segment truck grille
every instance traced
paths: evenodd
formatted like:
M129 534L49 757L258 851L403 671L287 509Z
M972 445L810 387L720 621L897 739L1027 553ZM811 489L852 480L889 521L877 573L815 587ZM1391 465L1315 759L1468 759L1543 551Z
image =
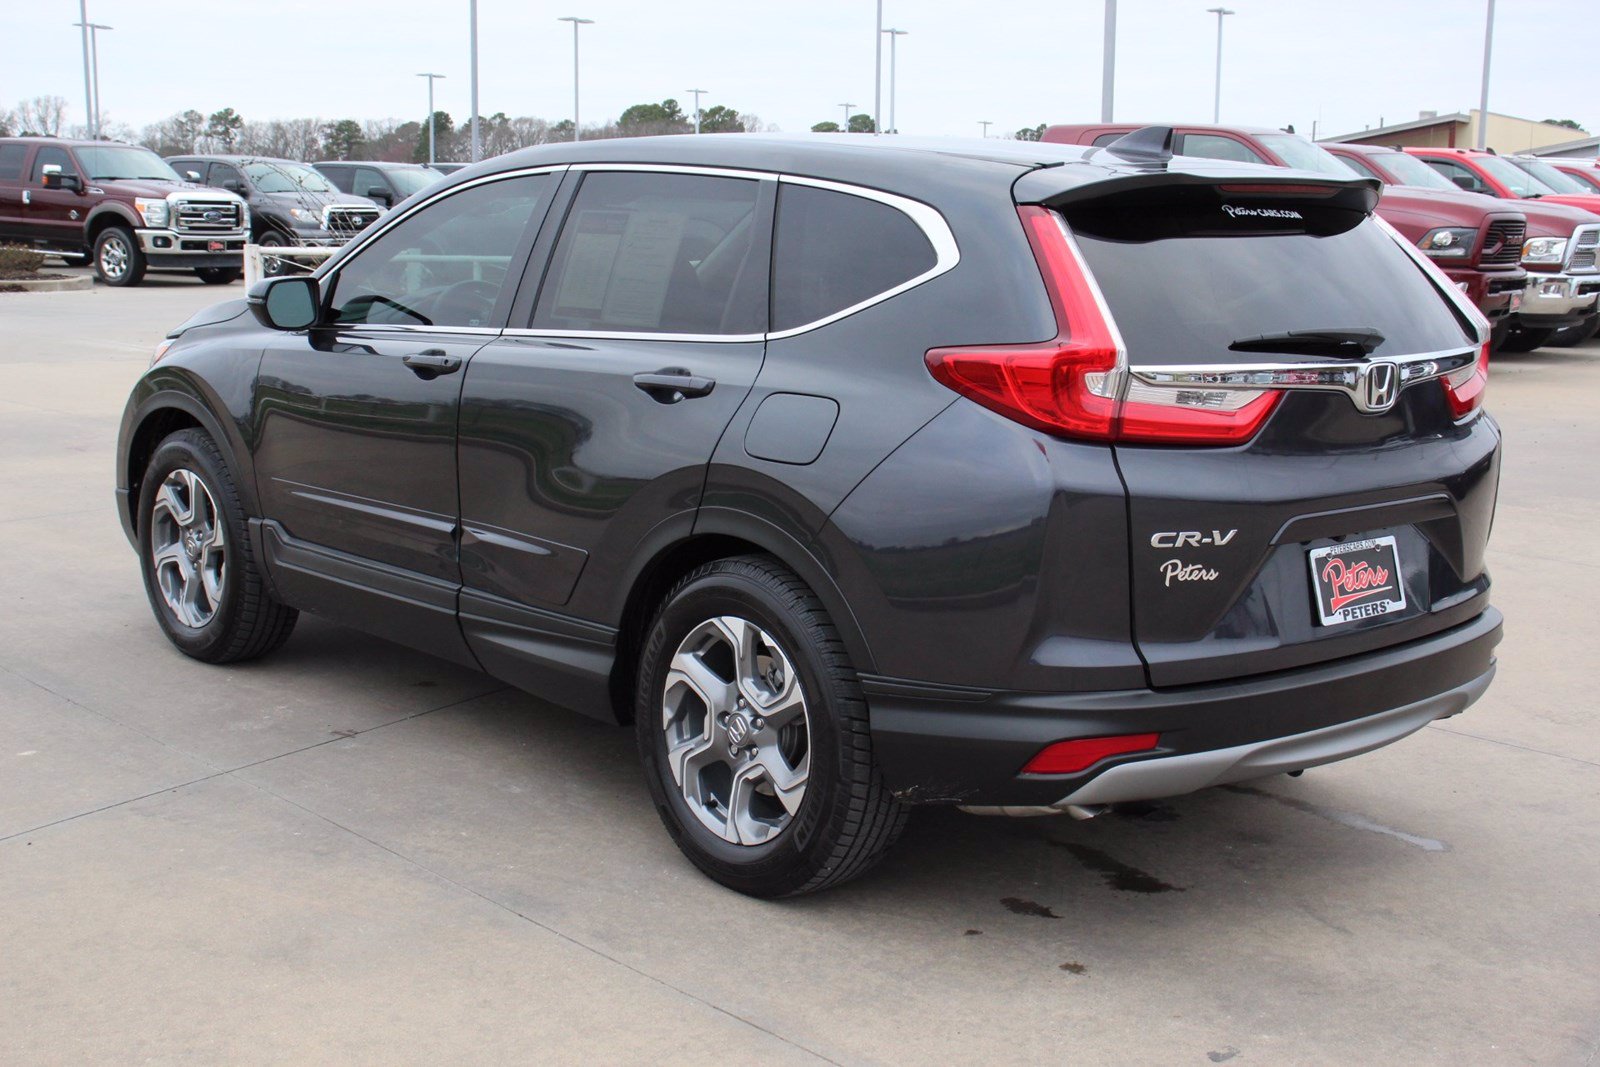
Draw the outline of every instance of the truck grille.
M1486 266L1497 265L1514 266L1519 263L1525 235L1525 221L1508 219L1489 222L1479 263Z
M348 241L367 228L379 218L379 210L374 206L344 205L330 205L324 209L324 225L326 230L341 242Z
M1600 227L1579 228L1574 237L1574 247L1568 263L1568 271L1591 271L1596 269L1597 250L1600 246Z
M241 205L235 202L176 201L173 206L173 224L175 229L186 232L205 233L233 232L239 230L242 224Z

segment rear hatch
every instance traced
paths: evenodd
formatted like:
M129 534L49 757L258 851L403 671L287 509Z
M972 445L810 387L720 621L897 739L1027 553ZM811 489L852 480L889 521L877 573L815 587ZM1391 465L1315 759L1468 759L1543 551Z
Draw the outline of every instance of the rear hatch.
M1145 177L1090 198L1066 197L1055 203L1121 337L1123 404L1112 447L1129 497L1131 581L1135 639L1154 686L1184 685L1305 666L1412 640L1469 620L1487 605L1484 560L1498 477L1498 432L1478 408L1488 364L1482 321L1431 267L1370 216L1377 190L1368 183L1249 179L1203 182L1173 175L1174 185Z

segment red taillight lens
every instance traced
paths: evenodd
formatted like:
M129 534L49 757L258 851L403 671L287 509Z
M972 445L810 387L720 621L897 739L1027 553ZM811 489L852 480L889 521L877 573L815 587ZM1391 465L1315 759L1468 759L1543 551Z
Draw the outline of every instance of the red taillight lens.
M1153 733L1069 740L1054 743L1039 751L1022 769L1023 774L1067 774L1082 771L1110 756L1154 750L1160 735Z
M1018 212L1046 285L1057 322L1057 338L1044 343L970 348L939 348L928 351L926 361L934 378L952 390L1012 420L1046 432L1089 440L1165 444L1213 445L1242 443L1254 435L1275 407L1280 394L1267 392L1235 408L1185 405L1185 394L1173 391L1170 403L1126 399L1119 405L1113 394L1120 342L1099 299L1085 264L1068 240L1055 213L1041 206L1019 206ZM1216 394L1197 395L1196 399L1214 400Z
M1487 384L1490 354L1490 344L1486 341L1481 348L1479 356L1475 364L1460 369L1440 379L1454 417L1459 420L1470 414L1482 405Z

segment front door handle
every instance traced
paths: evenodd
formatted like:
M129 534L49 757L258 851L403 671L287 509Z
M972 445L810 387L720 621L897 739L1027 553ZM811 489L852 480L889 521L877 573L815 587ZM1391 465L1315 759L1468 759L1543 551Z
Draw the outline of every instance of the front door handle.
M461 358L451 356L441 349L429 349L420 352L405 355L401 361L423 380L432 380L441 375L454 373L462 367Z
M712 392L716 384L714 379L693 375L686 368L668 367L652 373L640 373L633 376L634 385L660 403L673 404L689 398L704 397Z

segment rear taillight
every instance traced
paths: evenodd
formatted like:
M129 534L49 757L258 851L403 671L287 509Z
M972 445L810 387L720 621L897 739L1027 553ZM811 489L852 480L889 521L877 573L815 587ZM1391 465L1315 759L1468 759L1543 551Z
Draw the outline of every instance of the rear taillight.
M1475 363L1457 370L1440 379L1454 417L1459 420L1481 407L1486 389L1489 369L1490 343L1486 341L1481 347L1478 358Z
M1158 444L1221 445L1249 441L1274 409L1280 394L1205 390L1134 390L1118 401L1124 369L1121 341L1088 270L1057 214L1039 206L1020 206L1018 212L1050 296L1057 323L1057 336L1050 341L1032 344L932 349L925 358L933 377L952 390L1012 420L1049 433L1090 440Z

